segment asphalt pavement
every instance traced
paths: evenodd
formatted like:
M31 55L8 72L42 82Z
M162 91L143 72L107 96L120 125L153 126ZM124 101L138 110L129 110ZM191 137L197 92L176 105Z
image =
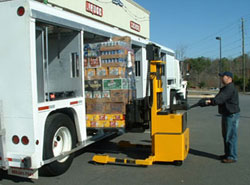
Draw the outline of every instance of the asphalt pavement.
M250 108L249 110L250 99L250 95L240 95L240 102L241 112L239 128L239 159L237 163L229 164L222 164L217 156L223 154L223 145L221 133L220 116L217 112L217 107L194 108L188 112L188 125L190 129L190 151L188 157L182 166L175 166L171 164L160 163L147 167L140 167L116 165L95 165L91 163L91 159L95 153L106 153L113 156L135 158L146 158L150 153L150 148L130 149L119 149L116 144L118 141L125 140L141 144L150 145L150 139L149 132L143 133L127 133L120 136L110 138L92 145L78 152L70 169L63 175L55 177L41 177L37 180L31 180L10 176L3 172L0 177L0 185L12 185L16 184L27 185L31 184L38 185L108 185L112 184L117 185L191 185L248 185L250 182L250 147L249 143L250 139ZM199 99L188 99L191 105L197 102Z

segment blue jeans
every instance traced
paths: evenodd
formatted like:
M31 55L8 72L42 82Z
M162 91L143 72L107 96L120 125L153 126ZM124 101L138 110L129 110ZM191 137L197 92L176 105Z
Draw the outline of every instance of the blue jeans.
M237 148L238 130L239 118L240 114L238 113L234 113L236 114L226 115L222 115L222 132L224 143L224 149L225 155L227 158L228 159L236 160L238 159L237 152Z

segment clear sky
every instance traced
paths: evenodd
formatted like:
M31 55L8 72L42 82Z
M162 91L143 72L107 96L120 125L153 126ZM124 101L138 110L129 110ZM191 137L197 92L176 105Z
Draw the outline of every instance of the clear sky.
M185 57L197 57L202 56L214 58L219 58L219 41L215 39L216 35L222 37L222 57L235 57L241 55L241 45L242 41L241 39L242 35L241 30L241 18L244 17L245 27L245 42L246 53L250 52L250 0L170 0L133 0L151 12L151 18L150 22L151 28L151 40L163 45L174 50L181 48L185 48Z

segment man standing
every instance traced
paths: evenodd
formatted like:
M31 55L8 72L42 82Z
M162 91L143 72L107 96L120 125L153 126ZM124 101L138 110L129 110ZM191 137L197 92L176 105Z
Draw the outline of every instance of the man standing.
M213 98L206 101L207 106L208 105L214 105L212 106L218 105L218 108L219 114L223 115L222 116L222 132L224 143L224 150L225 154L221 156L220 157L223 163L232 163L236 162L238 158L237 151L237 143L238 135L237 133L239 121L239 114L240 110L239 105L239 99L238 92L233 83L233 74L230 72L222 72L224 73L219 73L219 75L224 86L220 89L219 93Z

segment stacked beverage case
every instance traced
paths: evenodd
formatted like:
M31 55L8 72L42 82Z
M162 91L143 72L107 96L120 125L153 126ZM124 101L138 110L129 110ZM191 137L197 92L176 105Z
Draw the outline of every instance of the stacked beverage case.
M87 127L102 128L125 128L125 120L126 106L135 96L134 66L134 56L133 51L131 48L131 42L129 37L114 37L112 41L93 44L86 44L85 47L84 61L85 71L85 89L87 120Z

